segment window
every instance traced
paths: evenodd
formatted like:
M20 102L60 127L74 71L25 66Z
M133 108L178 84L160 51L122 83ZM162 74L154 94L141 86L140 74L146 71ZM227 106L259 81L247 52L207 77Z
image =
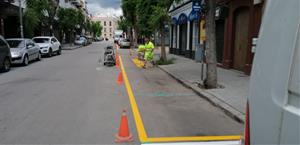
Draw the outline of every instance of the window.
M110 28L110 34L112 32L112 28Z
M109 26L113 25L112 24L110 20L109 22Z
M53 38L52 37L51 42L56 42L56 40L57 39Z
M104 26L106 26L106 21L104 21Z
M110 37L112 37L112 34L110 34Z
M103 35L106 37L106 34Z
M104 32L106 32L106 28L104 28Z
M3 49L8 47L6 43L2 40L0 38L0 49Z

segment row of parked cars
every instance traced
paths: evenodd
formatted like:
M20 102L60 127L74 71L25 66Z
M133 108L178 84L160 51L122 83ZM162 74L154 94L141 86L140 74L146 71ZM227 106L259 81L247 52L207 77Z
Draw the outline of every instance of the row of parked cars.
M81 36L77 36L74 43L76 45L80 45L85 46L90 44L94 41L102 41L105 39L102 37L98 37L98 36L94 38L91 36L87 36L83 35ZM105 40L108 41L107 37Z
M10 70L11 66L11 64L21 64L25 66L29 64L30 61L37 60L37 61L41 60L41 56L46 56L50 57L54 54L60 55L62 50L60 42L54 37L52 36L43 36L35 37L31 39L23 38L15 38L7 39L5 40L0 34L0 70L6 72Z

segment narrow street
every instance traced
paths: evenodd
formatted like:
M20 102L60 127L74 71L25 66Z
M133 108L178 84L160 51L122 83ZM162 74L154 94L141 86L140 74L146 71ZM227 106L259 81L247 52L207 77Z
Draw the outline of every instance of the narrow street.
M124 85L117 85L116 81L119 71L116 67L107 67L103 66L103 49L108 45L112 45L112 42L96 42L91 45L74 50L67 51L63 51L62 55L49 58L45 58L40 62L34 62L26 67L15 67L8 73L4 73L0 74L0 144L114 144L115 134L117 133L120 122L121 112L124 108L128 109L128 115L130 130L134 137L135 142L129 144L139 144L139 140L137 136L135 123L131 112L131 108ZM133 64L129 57L128 50L124 49L121 53L126 71L139 107L140 111L146 131L149 137L180 136L237 135L241 135L243 130L243 124L238 123L230 117L226 116L223 111L211 105L211 104L177 82L158 68L154 68L149 70L139 69Z

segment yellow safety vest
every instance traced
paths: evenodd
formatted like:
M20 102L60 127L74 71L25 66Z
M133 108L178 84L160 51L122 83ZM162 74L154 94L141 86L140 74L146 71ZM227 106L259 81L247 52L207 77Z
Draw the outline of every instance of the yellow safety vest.
M152 51L154 48L154 44L151 42L147 42L149 43L145 44L145 57L144 55L145 58L144 59L148 61L149 61L153 60L154 54Z

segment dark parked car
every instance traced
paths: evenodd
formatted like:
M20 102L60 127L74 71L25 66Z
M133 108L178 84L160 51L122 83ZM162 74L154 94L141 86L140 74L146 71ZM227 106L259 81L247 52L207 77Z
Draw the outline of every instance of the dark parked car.
M8 44L4 38L0 35L0 70L6 72L10 70L11 64L11 57L10 48Z

